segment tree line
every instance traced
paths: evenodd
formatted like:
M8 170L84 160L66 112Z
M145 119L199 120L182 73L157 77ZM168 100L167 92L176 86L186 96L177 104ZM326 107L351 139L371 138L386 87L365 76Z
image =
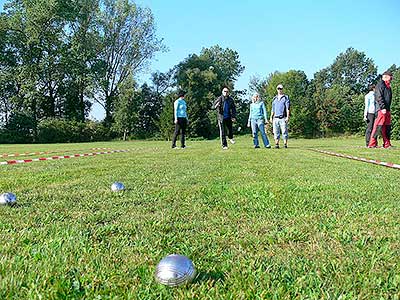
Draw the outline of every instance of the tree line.
M236 130L245 134L251 93L258 92L265 101L269 110L278 83L282 83L291 99L291 109L290 134L304 137L321 137L345 133L352 134L364 131L363 114L364 96L369 86L379 80L377 65L364 53L352 48L347 49L336 57L331 65L315 73L310 80L302 70L277 71L265 77L251 77L248 90L235 90L235 83L244 70L237 51L217 45L202 49L199 54L190 54L166 73L156 72L152 74L151 82L139 86L135 79L149 64L157 52L166 51L163 41L156 36L154 18L150 9L141 7L127 0L8 0L0 17L0 143L59 142L72 142L106 140L118 138L149 138L170 139L173 129L173 104L178 90L185 90L190 122L189 137L210 139L218 136L216 113L210 106L225 85L231 90L238 112ZM395 74L392 83L393 97L392 111L393 138L400 138L400 68L393 64L389 69ZM93 103L98 103L105 110L105 119L99 122L89 120L88 115Z

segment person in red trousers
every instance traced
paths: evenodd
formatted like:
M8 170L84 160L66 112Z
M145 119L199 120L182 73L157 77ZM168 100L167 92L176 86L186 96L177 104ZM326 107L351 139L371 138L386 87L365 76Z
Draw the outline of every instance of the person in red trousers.
M376 117L369 144L368 145L369 148L373 148L377 147L377 140L378 136L382 136L383 140L383 148L390 148L391 146L390 138L391 128L391 116L390 109L392 97L392 92L391 88L390 83L392 79L392 73L389 71L385 71L382 75L382 80L376 85L375 90L375 99Z

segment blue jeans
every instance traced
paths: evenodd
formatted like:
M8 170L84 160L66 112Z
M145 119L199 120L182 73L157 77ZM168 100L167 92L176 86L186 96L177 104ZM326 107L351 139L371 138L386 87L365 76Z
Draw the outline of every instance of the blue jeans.
M265 147L269 146L269 141L265 131L264 119L251 119L251 124L253 139L254 146L257 147L259 146L258 135L258 130L259 132L260 130L263 142L263 143Z

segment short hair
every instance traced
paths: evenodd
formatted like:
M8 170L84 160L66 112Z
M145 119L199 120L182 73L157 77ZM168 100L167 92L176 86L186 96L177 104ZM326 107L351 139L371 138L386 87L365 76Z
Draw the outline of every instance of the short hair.
M185 92L184 90L180 90L178 93L178 97L184 97L186 93Z
M388 70L386 71L381 75L387 75L391 77L393 77L393 75L391 71Z

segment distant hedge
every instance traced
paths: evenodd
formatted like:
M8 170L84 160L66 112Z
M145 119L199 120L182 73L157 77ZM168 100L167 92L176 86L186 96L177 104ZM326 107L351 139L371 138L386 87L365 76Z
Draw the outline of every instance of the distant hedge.
M0 144L25 143L66 143L102 141L109 140L111 139L111 132L102 124L97 122L89 121L83 122L71 121L60 119L47 119L42 121L38 124L36 133L36 135L34 129L24 128L24 132L21 136L21 128L7 128L0 130Z

